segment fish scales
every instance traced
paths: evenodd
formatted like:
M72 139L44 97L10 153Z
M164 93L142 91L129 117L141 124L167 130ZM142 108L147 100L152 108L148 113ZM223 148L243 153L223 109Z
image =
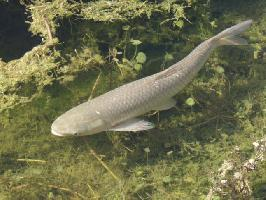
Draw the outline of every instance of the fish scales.
M108 130L123 131L138 131L153 128L152 124L143 120L136 118L152 110L165 110L175 106L175 101L171 98L185 87L193 78L201 68L208 58L210 54L216 47L224 45L244 45L248 43L245 40L237 36L251 25L252 20L247 20L223 31L215 36L203 42L194 49L190 54L180 61L163 71L155 74L132 82L119 87L73 108L57 118L52 125L51 132L55 135L61 136L78 135L88 135L97 133Z
M93 105L96 107L102 107L102 105L108 105L109 109L103 108L99 110L105 110L104 112L106 115L105 120L107 121L111 119L111 124L113 125L127 119L141 115L149 111L158 104L164 100L174 95L179 91L192 79L194 75L200 68L200 63L191 61L188 58L174 67L178 71L164 78L159 78L166 73L162 72L156 74L151 77L144 78L139 80L132 83L127 84L121 87L107 93L95 99L96 104ZM194 56L202 57L203 56L207 57L211 50L210 48L212 41L207 41L203 43L193 52ZM115 101L109 100L115 97ZM189 67L183 67L185 66L191 66ZM177 73L180 76L176 76ZM201 58L204 60L205 58Z

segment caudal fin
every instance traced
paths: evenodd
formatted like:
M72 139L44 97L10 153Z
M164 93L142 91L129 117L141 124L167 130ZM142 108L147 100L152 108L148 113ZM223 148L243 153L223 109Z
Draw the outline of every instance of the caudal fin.
M238 34L240 34L250 27L252 23L252 20L248 20L243 22L242 22L238 24L226 29L214 37L215 40L217 40L219 45L247 45L248 43L246 40L238 36Z

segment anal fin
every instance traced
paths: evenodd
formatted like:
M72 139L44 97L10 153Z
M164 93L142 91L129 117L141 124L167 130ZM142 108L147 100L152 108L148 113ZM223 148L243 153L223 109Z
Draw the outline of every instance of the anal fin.
M133 118L125 121L115 126L108 130L117 131L130 131L135 132L144 130L148 130L154 128L154 124L150 122L141 119L135 118Z

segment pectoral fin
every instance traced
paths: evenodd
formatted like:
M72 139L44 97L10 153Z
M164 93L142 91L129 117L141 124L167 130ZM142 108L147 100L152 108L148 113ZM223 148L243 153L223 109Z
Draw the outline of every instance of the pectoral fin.
M161 104L160 104L153 108L155 109L152 110L159 110L157 111L163 110L167 110L175 106L176 104L176 100L173 99L173 98L169 98L171 99L167 99L166 101L161 102Z
M136 118L134 118L123 122L115 126L108 130L117 131L131 131L135 132L139 131L146 130L154 128L154 124L150 122L140 119Z

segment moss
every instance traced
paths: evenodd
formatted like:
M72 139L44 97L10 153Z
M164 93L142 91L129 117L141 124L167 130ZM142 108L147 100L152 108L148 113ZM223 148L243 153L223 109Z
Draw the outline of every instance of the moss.
M26 7L31 16L30 28L29 30L34 34L39 35L46 39L47 40L52 40L55 35L56 31L59 26L58 21L61 18L65 17L65 18L70 16L74 14L75 4L71 4L64 0L47 1L43 0L38 0L33 2L32 4L24 2L24 5L26 5Z

